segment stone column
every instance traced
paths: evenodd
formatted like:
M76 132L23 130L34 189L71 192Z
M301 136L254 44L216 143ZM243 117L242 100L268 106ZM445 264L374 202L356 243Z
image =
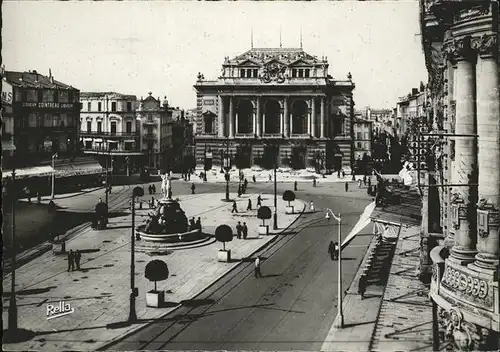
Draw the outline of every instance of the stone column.
M265 134L266 133L265 129L266 123L266 115L264 112L262 122L262 134Z
M260 137L261 133L261 126L260 122L261 114L261 101L260 97L257 97L257 99L256 106L257 104L256 113L256 130L255 132L258 137Z
M293 133L293 114L291 114L290 117L290 131L289 135L290 137Z
M222 96L219 96L219 124L218 128L219 128L218 132L218 136L221 138L224 137L225 133L224 105L224 100Z
M284 132L285 137L289 137L289 120L288 101L288 97L285 97L284 100L283 105L284 103L284 129L283 134Z
M500 114L498 66L497 60L498 48L496 35L479 37L471 43L473 47L479 54L478 63L476 68L477 100L477 120L479 159L478 203L477 226L478 235L477 240L477 251L475 265L482 268L495 269L499 266L500 248L499 234L500 222L500 214L499 210L500 202L500 122L499 118Z
M257 129L256 112L256 110L258 109L254 108L252 110L252 131L255 136L257 133Z
M325 138L325 132L324 134L325 128L325 96L321 97L320 116L320 138Z
M239 128L238 130L239 124L239 117L238 119L239 115L237 114L235 114L235 134L238 134L239 132Z
M280 134L284 134L284 109L280 109Z
M316 97L312 97L311 110L311 136L314 137L316 136Z
M454 104L454 66L452 62L448 61L445 76L447 80L447 92L448 94L446 98L447 112L446 111L447 117L445 128L448 133L453 133L455 128L454 126L455 122L455 107L451 105ZM451 205L451 187L442 187L445 194L444 198L445 202L443 207L445 215L444 232L445 236L445 244L448 249L451 249L455 242L455 230L452 225L451 213L450 203ZM454 154L454 141L449 137L446 142L446 163L443 165L445 169L444 171L446 184L452 184L452 179L454 160L454 155L452 155L452 148Z
M234 124L233 126L234 118L234 99L231 95L231 97L229 97L229 118L228 116L229 124L229 138L233 138L234 136Z
M311 108L308 108L307 123L307 134L310 135L311 135Z
M452 184L459 184L464 186L453 187L452 196L452 223L455 230L455 244L451 250L451 259L463 264L473 261L476 253L476 230L475 221L476 217L475 204L477 196L477 186L465 186L470 183L478 183L475 175L477 168L477 157L476 138L469 136L476 133L475 118L475 56L470 47L470 39L464 38L453 42L451 49L457 63L455 74L456 117L455 132L459 136L455 136L455 168L453 175Z

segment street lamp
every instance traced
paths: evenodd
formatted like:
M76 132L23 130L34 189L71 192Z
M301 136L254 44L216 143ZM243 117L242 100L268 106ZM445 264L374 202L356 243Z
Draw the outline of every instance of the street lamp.
M341 214L335 215L331 209L327 208L325 217L328 221L330 218L330 213L335 220L338 221L338 241L339 245L338 252L338 312L334 322L334 328L344 328L344 321L342 305L342 260L341 253L342 249L341 234Z
M276 145L275 148L276 155L275 153L274 172L274 206L273 225L273 229L277 231L278 227L277 222L278 224L277 215L277 166L279 154L279 148Z
M136 298L138 295L138 290L135 286L135 230L135 205L136 197L142 197L144 194L144 189L138 186L133 189L132 196L132 220L131 243L131 253L130 276L131 289L130 298L130 305L128 323L136 322L137 318L135 303Z
M11 193L12 201L12 238L11 249L12 247L11 264L12 271L11 276L11 293L9 305L8 316L8 328L11 333L14 333L17 329L17 309L15 289L16 256L15 229L15 208L17 197L17 190L15 184L15 169L13 169L12 174L12 181L10 189Z
M58 156L58 154L56 153L52 155L52 169L51 188L51 200L54 200L55 194L55 158L59 157Z

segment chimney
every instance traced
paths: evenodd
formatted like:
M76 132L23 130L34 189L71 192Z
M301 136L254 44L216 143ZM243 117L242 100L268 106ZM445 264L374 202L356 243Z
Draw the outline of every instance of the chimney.
M410 94L414 95L418 94L419 91L418 88L412 88L412 93Z
M49 67L49 79L52 84L54 83L54 81L51 70Z

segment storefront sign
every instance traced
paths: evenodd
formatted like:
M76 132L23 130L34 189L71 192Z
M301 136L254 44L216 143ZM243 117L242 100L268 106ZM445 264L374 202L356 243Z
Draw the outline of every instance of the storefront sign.
M2 104L12 104L13 94L13 87L9 83L4 80L2 80Z
M40 102L37 103L33 102L24 102L20 105L25 108L30 108L51 109L72 109L76 108L78 104L68 103L60 103Z

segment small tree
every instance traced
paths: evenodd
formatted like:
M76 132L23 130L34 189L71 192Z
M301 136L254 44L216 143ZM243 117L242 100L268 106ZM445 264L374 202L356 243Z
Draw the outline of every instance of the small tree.
M154 281L155 285L155 287L154 291L157 291L157 281L162 281L167 279L169 275L167 264L161 260L153 260L146 265L145 272L145 276L148 280L153 281Z
M296 199L296 197L294 192L290 190L286 190L283 194L283 200L288 202L288 206L292 206L289 204Z
M258 218L263 220L263 226L265 225L265 221L266 219L270 219L272 216L271 209L267 206L262 206L258 209L257 214L257 216Z
M232 241L233 237L233 232L230 226L226 225L220 225L216 228L215 232L215 236L216 240L223 243L223 249L225 252L225 243L228 242Z

